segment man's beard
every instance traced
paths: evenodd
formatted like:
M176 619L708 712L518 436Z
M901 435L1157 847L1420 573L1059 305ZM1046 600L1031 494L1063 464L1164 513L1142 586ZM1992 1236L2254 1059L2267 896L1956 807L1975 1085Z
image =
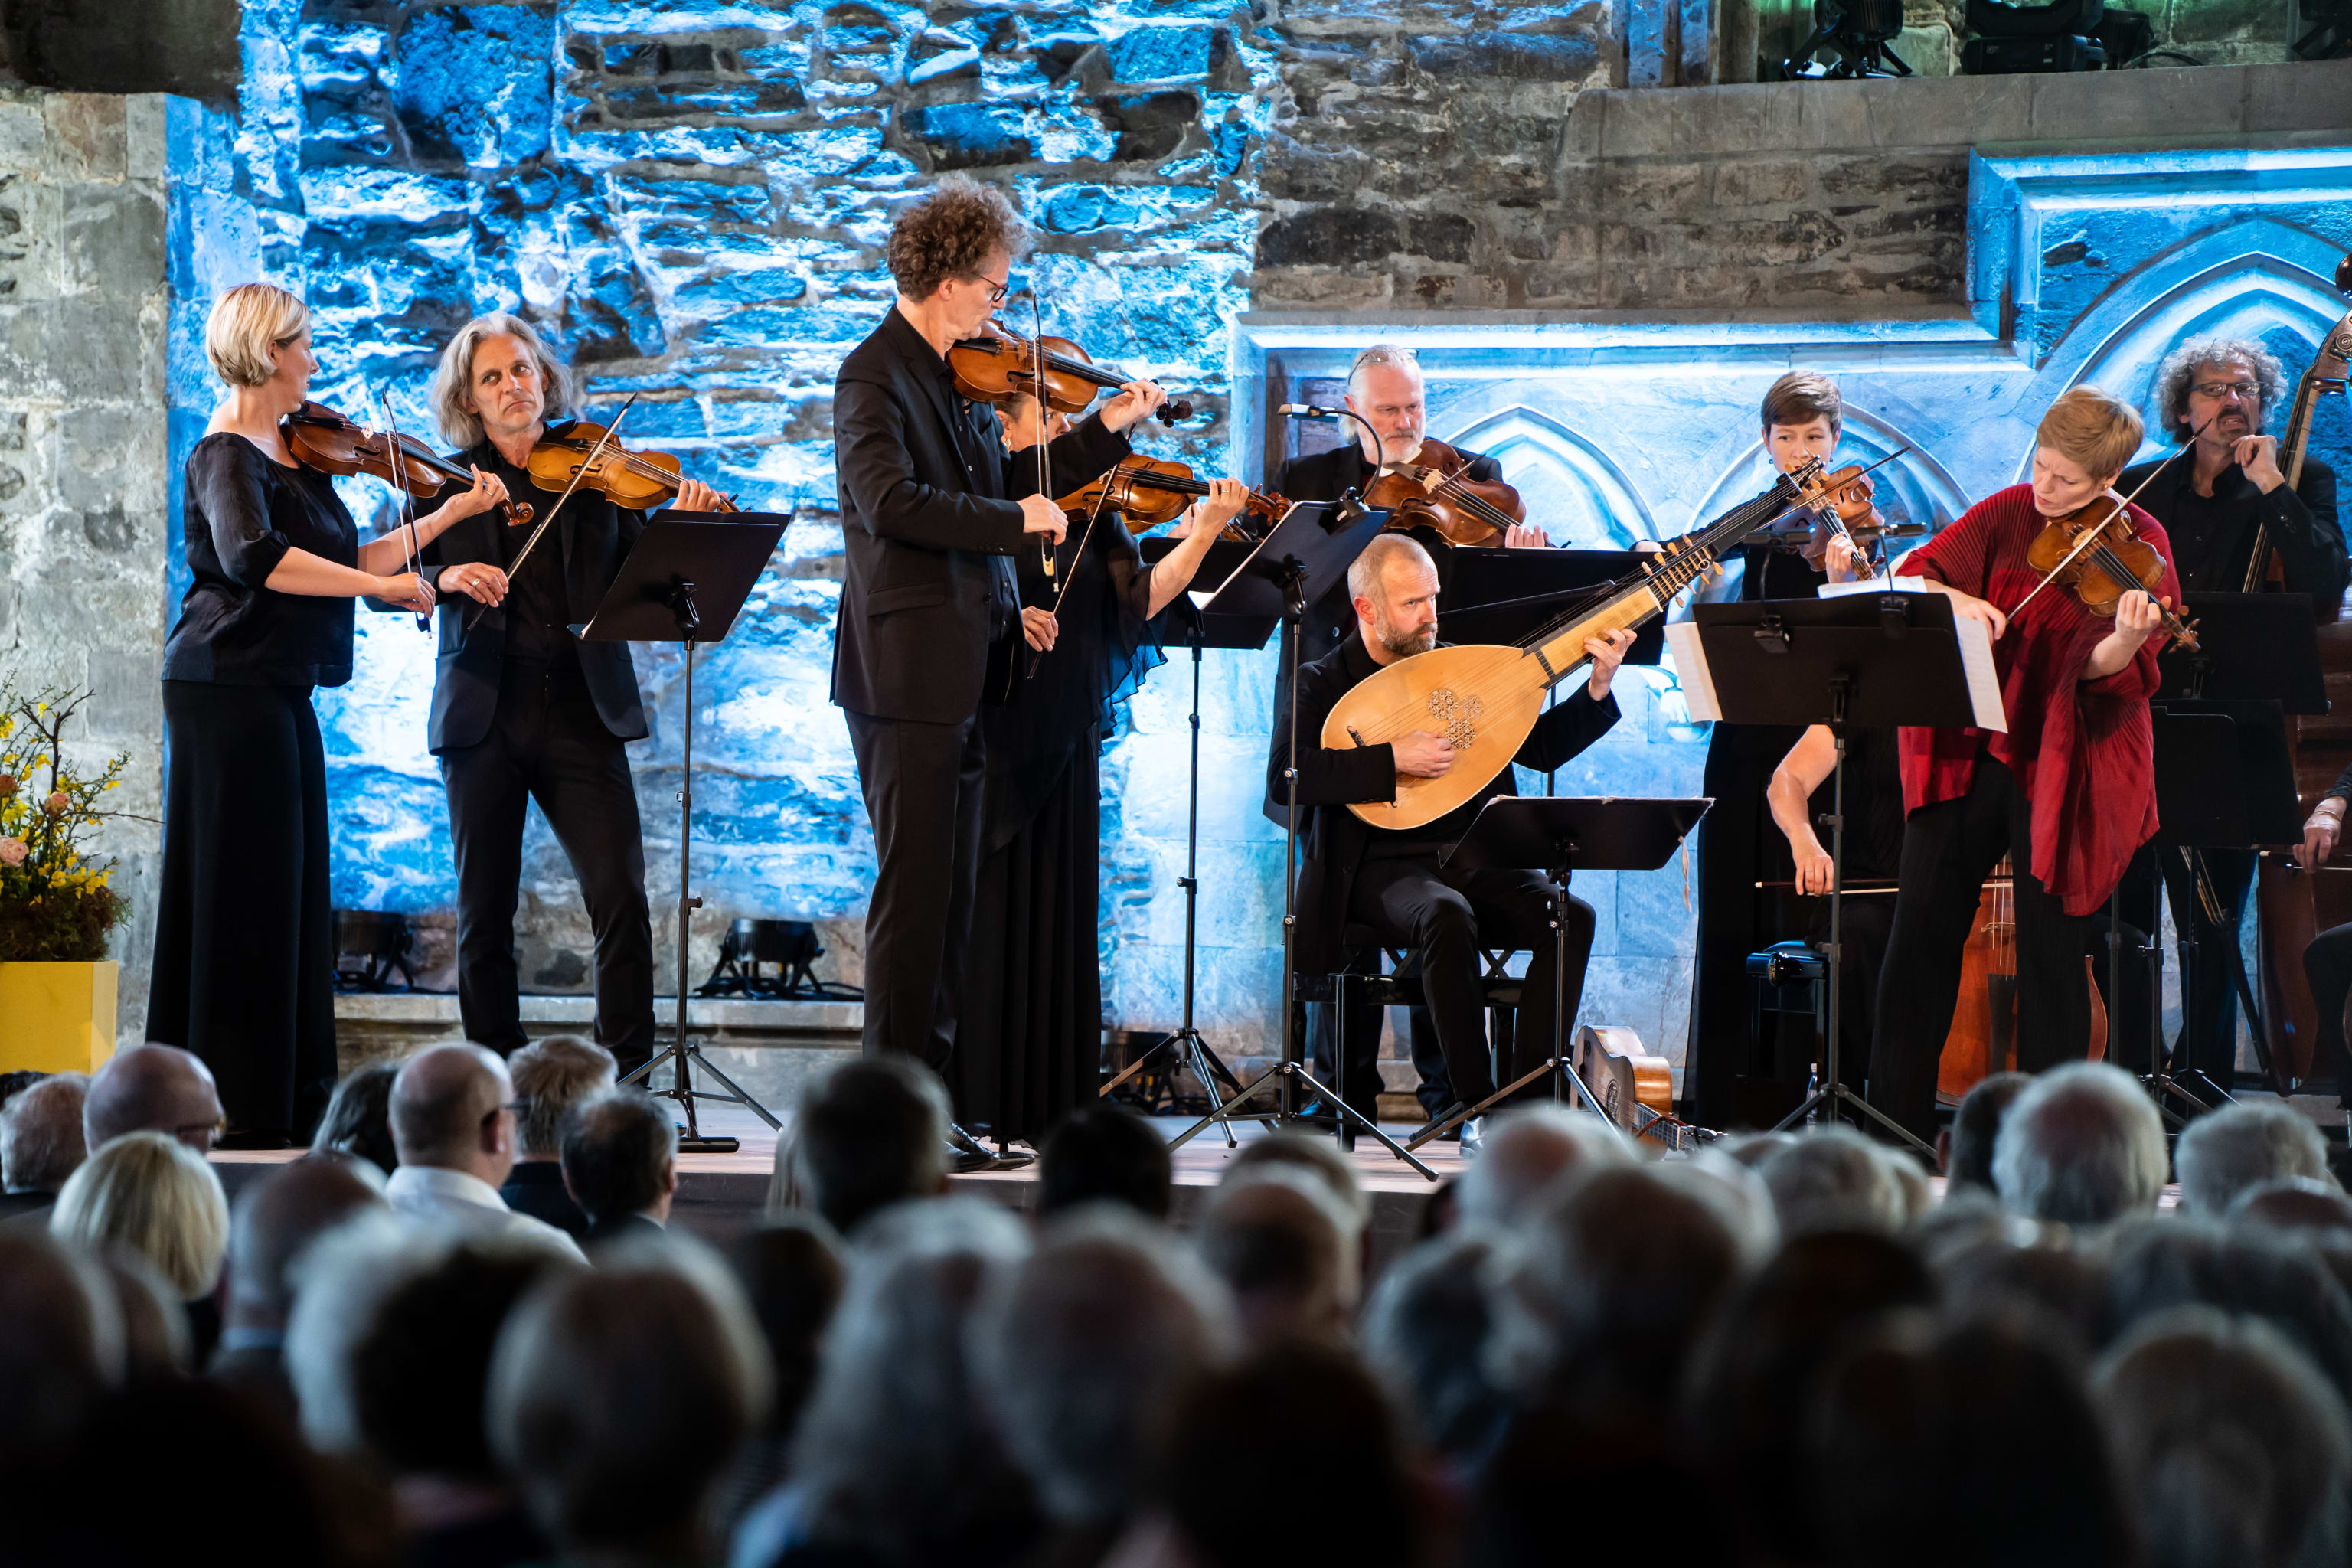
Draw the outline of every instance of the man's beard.
M1436 628L1433 625L1416 631L1405 632L1394 626L1383 617L1376 621L1374 628L1376 637L1382 646L1394 657L1401 658L1432 651L1436 640Z

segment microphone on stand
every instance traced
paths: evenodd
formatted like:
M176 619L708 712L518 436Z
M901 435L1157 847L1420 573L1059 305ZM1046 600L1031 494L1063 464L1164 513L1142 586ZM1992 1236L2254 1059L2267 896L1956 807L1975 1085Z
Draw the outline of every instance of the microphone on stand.
M1348 410L1305 404L1286 404L1277 406L1277 416L1320 421L1336 421L1352 416Z

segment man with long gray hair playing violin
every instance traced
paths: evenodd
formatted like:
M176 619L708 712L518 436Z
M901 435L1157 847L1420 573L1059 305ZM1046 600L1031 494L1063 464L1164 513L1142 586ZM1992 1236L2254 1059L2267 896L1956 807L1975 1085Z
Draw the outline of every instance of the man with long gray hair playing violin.
M513 933L528 803L536 801L578 878L593 937L594 1033L625 1074L650 1058L654 1037L652 942L637 802L625 744L649 732L627 644L579 640L567 627L589 620L645 526L645 516L583 482L567 498L532 478L532 451L572 429L576 396L572 375L526 321L497 312L469 321L444 349L431 396L439 430L506 500L530 507L526 526L491 508L445 532L424 551L443 598L428 740L445 779L458 887L457 964L461 1016L467 1038L505 1054L528 1043L519 1017L519 970ZM675 499L683 510L713 510L720 502L709 485L684 479Z

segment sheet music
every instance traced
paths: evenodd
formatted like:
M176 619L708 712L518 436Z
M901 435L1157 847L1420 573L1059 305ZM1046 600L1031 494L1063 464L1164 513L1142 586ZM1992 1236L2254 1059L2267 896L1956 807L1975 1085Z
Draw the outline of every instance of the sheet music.
M2001 733L2007 733L2005 709L1994 664L1989 631L1983 621L1955 616L1955 628L1977 728Z
M1722 714L1704 652L1697 624L1691 621L1671 622L1664 628L1667 650L1679 678L1690 719L1700 721L1718 721Z
M1828 598L1876 592L1923 593L1930 591L1924 576L1895 576L1890 581L1883 577L1871 577L1845 583L1824 583L1816 588L1816 597Z

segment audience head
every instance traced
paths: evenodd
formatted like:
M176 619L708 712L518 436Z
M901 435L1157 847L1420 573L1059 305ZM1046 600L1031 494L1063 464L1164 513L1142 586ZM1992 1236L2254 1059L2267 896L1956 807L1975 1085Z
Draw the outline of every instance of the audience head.
M2023 1315L2036 1320L2076 1352L2085 1352L2102 1339L2105 1319L2105 1283L2096 1261L2074 1246L2063 1226L2048 1226L2046 1234L2023 1242L2006 1237L1992 1237L1950 1248L1933 1266L1943 1293L1947 1318L1954 1321Z
M90 1079L84 1105L84 1140L91 1152L116 1137L136 1131L154 1131L175 1138L200 1154L209 1152L223 1115L212 1072L200 1058L176 1047L143 1044L117 1053Z
M1554 1106L1540 1106L1496 1114L1488 1126L1483 1150L1461 1178L1457 1210L1463 1224L1509 1226L1528 1216L1556 1181L1633 1163L1622 1141L1595 1116Z
M141 1255L123 1246L109 1246L94 1256L98 1270L112 1291L121 1325L126 1380L184 1376L191 1371L194 1344L186 1307L167 1280Z
M2332 1177L2317 1178L2295 1176L2271 1181L2242 1191L2231 1206L2232 1220L2273 1230L2352 1233L2352 1194L2347 1194Z
M100 1147L67 1181L50 1217L51 1233L61 1240L95 1247L110 1244L122 1245L144 1258L185 1301L210 1294L218 1279L228 1243L229 1215L221 1183L205 1158L178 1139L160 1131L126 1133Z
M605 1222L637 1214L666 1221L676 1187L677 1130L668 1111L649 1095L633 1090L609 1093L575 1108L565 1125L561 1140L561 1163L565 1186L592 1222Z
M1898 1321L1828 1370L1805 1433L1812 1507L1827 1568L1879 1568L1892 1560L1927 1568L1996 1563L2011 1568L2124 1568L2135 1556L2103 1434L2074 1360L2022 1324L1984 1320L1936 1331L1923 1316Z
M2227 1212L2241 1194L2265 1183L2290 1178L2330 1181L2326 1142L2315 1123L2289 1106L2273 1100L2249 1100L2221 1107L2194 1120L2180 1136L2174 1154L2183 1208L2200 1215L2219 1215Z
M277 1167L248 1184L236 1201L227 1262L226 1320L249 1330L282 1330L293 1307L297 1267L314 1240L341 1224L364 1215L386 1213L382 1177L362 1159L337 1154L316 1154Z
M950 1110L945 1089L934 1072L903 1057L893 1055L853 1060L837 1068L803 1095L789 1144L779 1143L780 1175L787 1160L804 1203L847 1237L868 1216L903 1200L933 1196L947 1187L946 1143Z
M0 1465L14 1465L56 1453L67 1445L124 1369L123 1331L115 1294L93 1262L40 1234L0 1227Z
M1370 1568L1402 1568L1425 1560L1419 1489L1397 1421L1385 1397L1357 1359L1338 1347L1293 1341L1263 1347L1237 1364L1200 1376L1174 1404L1156 1471L1155 1499L1171 1518L1181 1549L1179 1559L1204 1568L1269 1568L1305 1563L1345 1563ZM1278 1477L1282 1485L1234 1485L1235 1477Z
M871 1219L852 1251L848 1285L824 1343L816 1388L803 1416L791 1467L806 1499L809 1536L818 1544L869 1553L887 1561L938 1561L987 1541L1002 1548L1026 1539L1036 1521L1028 1484L1005 1454L1003 1441L983 1417L968 1355L971 1321L994 1272L1018 1263L1029 1247L1022 1224L994 1203L953 1197L898 1206Z
M400 1164L451 1170L471 1174L494 1188L504 1184L514 1159L514 1115L509 1105L514 1096L505 1064L495 1053L473 1044L446 1044L423 1048L400 1067L394 1083L388 1110Z
M2019 1095L2000 1121L1994 1153L1995 1186L2010 1210L2033 1218L2095 1226L2153 1210L2167 1178L2167 1154L2162 1122L2152 1101L2127 1072L2107 1063L2073 1063L2042 1073Z
M2245 1226L2234 1232L2187 1216L2165 1217L2122 1227L2106 1248L2105 1326L2111 1340L2157 1313L2195 1304L2262 1318L2284 1334L2326 1373L2339 1395L2352 1401L2352 1299L2336 1275L2328 1253L2303 1237Z
M1139 1506L1146 1426L1189 1380L1231 1354L1237 1336L1230 1303L1198 1262L1149 1221L1106 1203L1060 1220L1029 1258L1001 1275L978 1317L973 1341L977 1369L1014 1461L1029 1478L1046 1514L1065 1525L1110 1527L1126 1520Z
M1965 1186L1994 1192L1993 1156L2000 1124L2008 1109L2033 1079L2021 1071L1993 1072L1979 1081L1963 1096L1948 1131L1938 1135L1939 1152L1949 1194Z
M1359 1180L1352 1162L1328 1138L1309 1137L1295 1132L1277 1132L1245 1142L1228 1160L1220 1183L1236 1183L1252 1179L1267 1170L1286 1170L1310 1177L1334 1203L1351 1238L1360 1234L1370 1220L1370 1203Z
M1499 1290L1490 1365L1501 1384L1524 1399L1562 1394L1601 1402L1679 1385L1685 1356L1720 1303L1756 1262L1744 1248L1742 1221L1717 1182L1682 1169L1628 1165L1599 1171L1555 1192L1521 1229L1521 1248Z
M400 1064L394 1061L374 1061L355 1068L336 1085L313 1141L314 1152L332 1152L364 1158L387 1177L399 1164L390 1121L390 1099Z
M10 1193L57 1193L87 1156L82 1111L90 1079L76 1072L47 1076L9 1098L0 1109L0 1191Z
M1888 1158L1858 1131L1835 1123L1813 1131L1767 1158L1758 1171L1771 1194L1780 1234L1790 1237L1829 1231L1868 1231L1894 1235L1908 1219L1907 1199Z
M2352 1481L2352 1429L2319 1370L2267 1324L2201 1309L2186 1309L2155 1317L2108 1354L2095 1373L2094 1387L2128 1497L2140 1523L2150 1568L2290 1568L2294 1565L2344 1561L2347 1488Z
M1399 1408L1406 1413L1421 1443L1441 1455L1465 1463L1485 1451L1505 1410L1505 1399L1487 1372L1486 1351L1493 1322L1489 1275L1498 1268L1502 1244L1493 1231L1464 1229L1423 1242L1388 1267L1366 1305L1360 1331L1366 1362L1387 1382Z
M815 1382L821 1342L846 1285L846 1265L838 1237L820 1216L796 1213L772 1216L753 1226L730 1246L728 1255L766 1344L772 1370L774 1393L770 1407L769 1431L777 1437L791 1435Z
M518 1110L518 1160L558 1160L565 1118L574 1108L615 1088L616 1065L613 1055L603 1047L579 1036L560 1035L542 1037L513 1052L507 1061Z
M700 1539L703 1503L739 1447L761 1423L769 1393L769 1368L757 1330L730 1277L681 1251L666 1264L648 1258L585 1273L563 1271L544 1281L513 1313L499 1336L491 1367L488 1425L494 1451L516 1479L533 1515L570 1560L707 1561L709 1544Z
M1255 1345L1288 1337L1341 1341L1356 1312L1361 1276L1352 1218L1311 1172L1270 1163L1217 1188L1201 1221L1197 1245L1207 1265L1232 1292L1245 1341Z
M1167 1220L1172 1207L1171 1163L1165 1142L1148 1121L1116 1106L1099 1104L1081 1108L1063 1119L1047 1137L1040 1157L1038 1210L1041 1218L1099 1199L1118 1202L1153 1220Z
M0 1110L4 1110L9 1101L25 1089L52 1075L36 1069L13 1069L0 1073Z

